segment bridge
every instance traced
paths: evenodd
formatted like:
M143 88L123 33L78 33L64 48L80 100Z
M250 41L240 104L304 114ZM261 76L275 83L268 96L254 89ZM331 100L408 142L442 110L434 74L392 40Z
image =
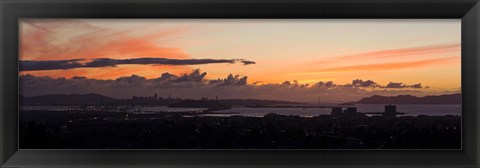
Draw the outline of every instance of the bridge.
M368 114L381 114L379 115L390 114L401 115L408 114L404 112L361 112L359 113Z

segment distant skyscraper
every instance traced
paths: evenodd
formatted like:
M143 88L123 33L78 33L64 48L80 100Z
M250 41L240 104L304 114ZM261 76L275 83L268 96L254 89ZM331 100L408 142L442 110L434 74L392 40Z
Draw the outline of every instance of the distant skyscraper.
M154 100L157 101L158 100L158 96L156 92L154 95Z

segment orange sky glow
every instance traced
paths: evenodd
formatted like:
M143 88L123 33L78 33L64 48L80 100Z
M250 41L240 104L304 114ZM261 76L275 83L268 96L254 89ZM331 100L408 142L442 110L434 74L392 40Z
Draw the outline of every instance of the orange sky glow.
M320 81L333 81L341 84L348 83L355 79L372 80L382 85L392 82L402 82L408 84L420 83L428 88L425 92L437 93L458 90L461 85L461 65L460 20L308 20L177 20L155 19L140 20L62 19L24 19L19 21L20 27L20 60L32 61L82 59L86 62L99 58L121 59L144 58L193 59L242 59L256 62L254 64L228 63L188 65L147 65L135 64L99 67L45 70L19 71L20 75L48 76L52 78L81 76L98 79L113 79L134 74L148 78L156 78L166 72L174 74L190 73L195 68L207 73L206 79L224 78L231 73L248 77L248 84L257 84L279 83L296 80L301 84L314 84Z

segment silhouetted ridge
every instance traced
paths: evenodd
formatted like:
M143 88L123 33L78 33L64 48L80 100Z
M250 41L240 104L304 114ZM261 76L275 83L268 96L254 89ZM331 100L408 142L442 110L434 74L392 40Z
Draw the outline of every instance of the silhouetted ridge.
M432 96L418 97L410 95L389 96L385 96L373 95L374 96L364 98L356 102L353 103L358 104L461 104L462 100L462 95L459 93L455 94L443 95L436 96Z
M72 94L68 95L62 94L54 94L28 97L20 95L20 104L23 105L106 105L118 103L120 101L117 99L105 96L98 94L90 93L88 94Z
M289 104L298 104L298 102L281 101L273 100L245 99L220 99L216 100L203 98L198 100L175 98L168 97L167 98L151 96L143 97L132 96L132 98L118 99L93 93L88 94L72 94L68 95L64 94L53 94L37 96L28 97L21 95L19 96L20 100L20 105L27 106L68 106L77 105L75 106L94 105L106 106L115 105L141 106L148 105L155 105L175 107L199 107L212 108L236 106L266 105Z

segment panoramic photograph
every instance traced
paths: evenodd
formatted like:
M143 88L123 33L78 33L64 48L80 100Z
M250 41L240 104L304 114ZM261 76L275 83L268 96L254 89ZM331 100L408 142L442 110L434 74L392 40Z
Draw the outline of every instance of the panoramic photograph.
M57 19L19 19L19 149L26 149L380 149L462 149L461 30L461 19L397 19L393 20L371 19L304 19Z

